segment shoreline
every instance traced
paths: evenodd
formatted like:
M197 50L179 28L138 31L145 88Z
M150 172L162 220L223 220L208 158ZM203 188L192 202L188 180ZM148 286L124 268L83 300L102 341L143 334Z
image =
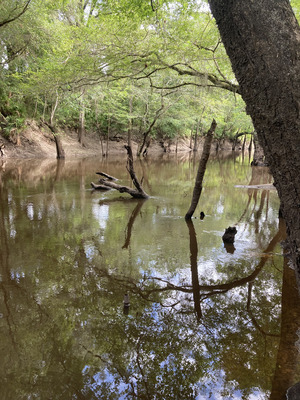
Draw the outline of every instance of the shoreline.
M27 121L25 129L18 134L14 134L9 140L1 136L0 141L4 146L4 156L0 157L1 160L16 159L56 159L56 145L53 135L48 128L41 127L34 121ZM83 147L78 141L77 132L66 129L60 132L60 137L65 153L65 159L83 158L92 157L106 157L106 142L102 145L99 136L95 133L87 133L85 137ZM153 141L148 149L147 156L154 157L170 154L187 154L192 152L190 145L190 138L179 138L175 140L168 139L163 141ZM127 143L127 140L112 138L108 143L108 157L113 156L121 156L127 157L127 153L124 147ZM232 143L228 140L224 140L219 149L219 150L232 151ZM132 149L135 157L138 147L138 143L132 139ZM201 150L204 140L202 136L199 140L198 154Z

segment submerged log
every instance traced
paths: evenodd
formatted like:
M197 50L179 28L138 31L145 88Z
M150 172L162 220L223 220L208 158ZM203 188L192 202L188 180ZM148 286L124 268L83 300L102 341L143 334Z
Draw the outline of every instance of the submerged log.
M237 234L237 229L234 227L229 226L229 227L225 229L225 232L222 237L223 242L227 244L232 244L234 243L236 232Z
M132 197L137 198L144 199L149 197L145 192L141 192L132 188L125 186L119 185L115 183L104 179L100 179L99 181L102 186L113 189L117 190L121 193L127 193L131 195Z
M117 181L118 179L114 177L103 172L96 172L97 175L100 175L108 179L108 180L112 180Z
M98 190L105 191L111 190L112 189L107 186L105 185L100 185L96 184L93 182L91 182L91 185L94 190Z
M92 182L91 185L94 189L99 190L104 190L113 189L117 190L121 193L126 193L130 194L133 198L142 199L146 199L150 196L143 190L142 186L137 178L134 170L132 150L130 146L126 145L125 147L127 151L128 156L127 161L127 169L130 174L133 183L136 189L126 186L116 184L111 180L117 180L117 179L106 174L102 172L96 174L106 177L99 180L100 185L97 185Z

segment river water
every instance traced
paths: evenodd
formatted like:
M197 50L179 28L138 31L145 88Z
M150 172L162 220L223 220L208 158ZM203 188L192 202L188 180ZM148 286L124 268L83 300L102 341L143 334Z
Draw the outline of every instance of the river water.
M9 160L0 167L0 219L1 229L0 252L0 400L39 399L44 400L101 399L284 399L287 388L300 379L297 343L300 324L300 303L292 269L283 255L284 223L278 219L279 202L276 191L267 186L257 189L246 186L270 184L272 179L266 168L252 167L241 155L220 156L209 159L201 199L192 222L187 224L184 218L190 204L198 162L189 156L171 156L135 162L135 169L150 199L136 200L112 190L104 192L92 191L90 183L98 180L97 172L101 171L119 178L120 184L131 185L124 158L73 160L62 162L54 160ZM237 230L234 245L226 248L221 239L227 226L235 226ZM205 213L204 219L200 219L200 210Z

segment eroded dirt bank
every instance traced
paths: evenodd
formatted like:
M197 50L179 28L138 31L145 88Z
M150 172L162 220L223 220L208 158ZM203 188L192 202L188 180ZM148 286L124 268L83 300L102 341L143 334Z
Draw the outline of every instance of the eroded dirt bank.
M5 158L51 158L56 159L56 147L53 135L48 128L44 126L39 126L35 121L28 121L25 128L18 136L14 135L8 140L0 136L0 142L4 144ZM77 133L70 130L60 131L61 140L65 151L66 158L71 158L100 156L107 151L106 142L101 144L99 136L94 133L87 133L84 142L84 147L78 142ZM181 138L176 140L168 140L152 143L148 150L148 155L153 156L165 153L174 153L191 152L190 138ZM126 141L119 138L112 138L108 144L108 154L126 154L124 147ZM225 141L222 145L222 149L231 150L231 144ZM136 154L138 143L132 140L133 153ZM202 140L199 140L199 149L201 148Z

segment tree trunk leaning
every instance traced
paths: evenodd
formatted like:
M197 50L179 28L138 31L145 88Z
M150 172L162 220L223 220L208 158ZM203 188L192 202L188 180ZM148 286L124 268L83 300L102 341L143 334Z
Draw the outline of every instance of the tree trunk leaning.
M57 131L56 127L49 123L45 121L44 123L47 125L53 134L56 146L57 155L57 159L63 159L65 158L65 154L59 134Z
M300 183L299 175L300 165L300 55L300 28L289 1L268 0L260 1L238 0L209 0L210 7L215 18L225 47L232 64L233 69L240 86L240 92L246 104L248 113L251 117L260 142L263 147L267 163L272 173L281 203L283 214L287 227L288 239L293 262L297 271L298 282L300 287Z
M203 149L198 168L195 184L193 192L191 204L189 209L185 216L186 221L187 220L191 219L198 204L201 195L202 189L202 184L206 168L206 165L209 158L212 140L217 124L215 120L213 119L211 126L206 136Z

